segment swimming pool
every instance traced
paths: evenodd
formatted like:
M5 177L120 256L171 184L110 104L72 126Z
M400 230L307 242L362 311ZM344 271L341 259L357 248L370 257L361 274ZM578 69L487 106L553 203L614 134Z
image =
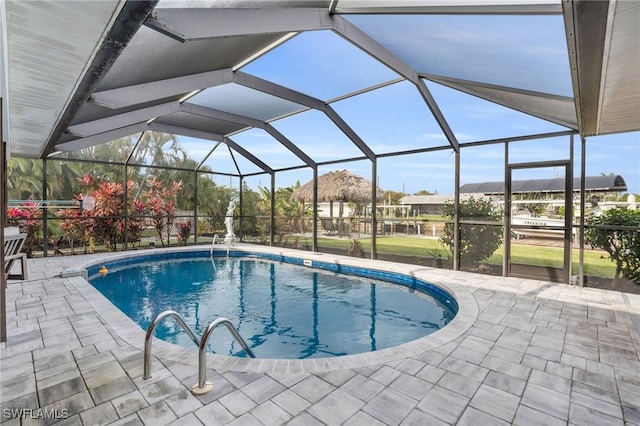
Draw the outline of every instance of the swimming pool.
M232 252L229 258L216 258L214 263L203 251L124 259L105 264L109 271L104 278L97 273L100 264L88 269L92 284L141 327L145 329L155 316L166 309L175 309L183 315L188 325L200 336L209 322L222 315L230 318L258 358L316 358L358 353L391 347L426 336L447 324L455 315L458 308L455 300L442 289L411 277L315 261L310 269L290 263L304 264L304 260L253 254L246 258L234 257L247 254ZM227 333L216 331L211 339L211 350L219 354L243 356L243 352ZM170 342L193 347L193 343L175 327L174 321L165 321L157 328L156 335ZM368 277L346 276L335 272L363 275ZM381 282L377 278L384 278L397 283ZM430 296L421 292L431 291Z

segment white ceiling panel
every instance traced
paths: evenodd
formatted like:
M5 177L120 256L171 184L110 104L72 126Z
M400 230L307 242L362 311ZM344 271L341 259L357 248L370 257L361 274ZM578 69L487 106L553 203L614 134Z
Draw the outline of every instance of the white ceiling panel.
M122 2L115 0L104 0L87 2L67 1L48 2L42 1L6 1L7 22L8 72L9 119L12 155L28 157L38 157L58 120L66 107L78 83L101 43L112 21L122 6Z

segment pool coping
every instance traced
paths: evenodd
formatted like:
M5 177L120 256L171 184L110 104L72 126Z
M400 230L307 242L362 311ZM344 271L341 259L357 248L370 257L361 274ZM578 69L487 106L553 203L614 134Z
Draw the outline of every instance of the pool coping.
M472 326L479 314L479 306L473 295L464 287L442 277L436 268L313 252L292 249L240 243L233 246L233 250L251 253L261 253L334 264L340 266L369 269L406 275L436 285L451 294L458 304L458 312L452 321L441 329L427 336L400 345L371 352L327 358L300 359L245 358L207 353L207 367L221 372L226 371L263 373L280 372L296 373L319 372L353 368L399 361L434 349L447 344L460 336ZM66 270L62 274L87 300L117 335L133 347L144 351L145 331L121 311L87 281L87 269L103 263L143 256L206 250L206 246L173 247L114 253ZM166 342L154 337L153 342L153 355L161 359L198 366L198 347L189 348Z

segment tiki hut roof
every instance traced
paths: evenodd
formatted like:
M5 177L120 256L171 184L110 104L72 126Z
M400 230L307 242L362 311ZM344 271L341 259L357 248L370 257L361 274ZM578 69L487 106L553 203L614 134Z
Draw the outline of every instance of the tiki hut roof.
M356 175L346 170L339 170L330 172L318 177L318 202L339 201L359 203L367 203L371 201L372 186L370 181L358 175ZM298 201L309 202L313 200L313 179L293 192L292 197ZM377 186L377 200L385 197L382 189Z

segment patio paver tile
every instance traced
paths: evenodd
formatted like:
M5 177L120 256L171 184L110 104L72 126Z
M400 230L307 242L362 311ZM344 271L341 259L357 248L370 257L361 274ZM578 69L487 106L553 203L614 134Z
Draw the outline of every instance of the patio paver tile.
M124 417L136 412L143 408L147 407L149 404L140 393L140 392L136 390L112 399L111 401L116 411L120 417Z
M174 414L165 401L160 401L141 410L137 413L141 420L146 425L162 426L170 423L177 419L176 415Z
M201 402L191 393L191 391L185 389L165 399L165 401L176 415L178 418L182 417L191 412L195 411L203 406Z
M208 425L220 425L225 424L229 422L234 419L234 415L229 412L224 406L217 401L215 401L210 403L195 411L195 415L199 420Z
M340 388L365 402L369 401L385 388L385 386L378 382L362 375L358 374Z
M290 389L294 392L308 401L314 403L322 398L334 389L334 386L326 382L315 376L310 376L295 384Z
M83 425L87 426L96 425L100 425L109 423L118 419L118 415L114 409L113 405L109 402L107 402L80 413L80 417Z
M241 388L242 392L251 398L256 403L260 404L280 393L286 389L283 385L279 383L272 378L266 375L253 382L248 384Z
M247 412L255 407L257 405L252 400L239 390L236 390L220 398L219 401L225 408L235 416L239 416Z
M624 425L624 421L622 419L607 415L595 409L579 404L574 404L572 403L570 408L569 417L569 422L578 425L596 424L601 425Z
M194 413L190 413L178 419L177 419L173 422L168 425L175 426L202 426L203 424L195 415Z
M496 417L490 415L484 412L478 410L471 407L468 407L465 411L456 425L461 426L476 426L480 425L487 426L507 426L510 424Z
M420 401L432 387L432 384L416 377L404 373L388 386L390 388L407 395L412 398Z
M517 410L513 423L516 426L566 426L566 421L559 419L548 414L534 409L524 405L520 405Z
M554 416L560 419L566 419L568 415L569 405L569 395L558 392L530 383L526 387L522 399L522 404L526 405L537 410Z
M525 381L495 371L491 371L483 383L484 384L504 391L517 396L522 396L526 385Z
M416 405L417 402L391 389L386 388L364 406L363 411L386 424L399 424L409 413Z
M470 403L470 406L508 422L511 422L516 412L520 399L519 397L499 389L486 385L482 385L473 397Z
M303 411L312 404L311 403L294 392L290 390L285 390L285 391L275 396L272 400L274 402L285 410L293 416L297 415Z
M292 418L291 414L287 412L276 404L270 401L267 401L253 409L250 413L262 423L267 426L276 426L286 424L286 422Z
M354 414L366 404L362 401L339 388L333 391L318 402L309 407L308 412L320 420L327 424L341 424Z
M417 408L448 423L455 423L459 418L467 406L470 399L457 394L439 386L434 386L425 397L418 403Z

